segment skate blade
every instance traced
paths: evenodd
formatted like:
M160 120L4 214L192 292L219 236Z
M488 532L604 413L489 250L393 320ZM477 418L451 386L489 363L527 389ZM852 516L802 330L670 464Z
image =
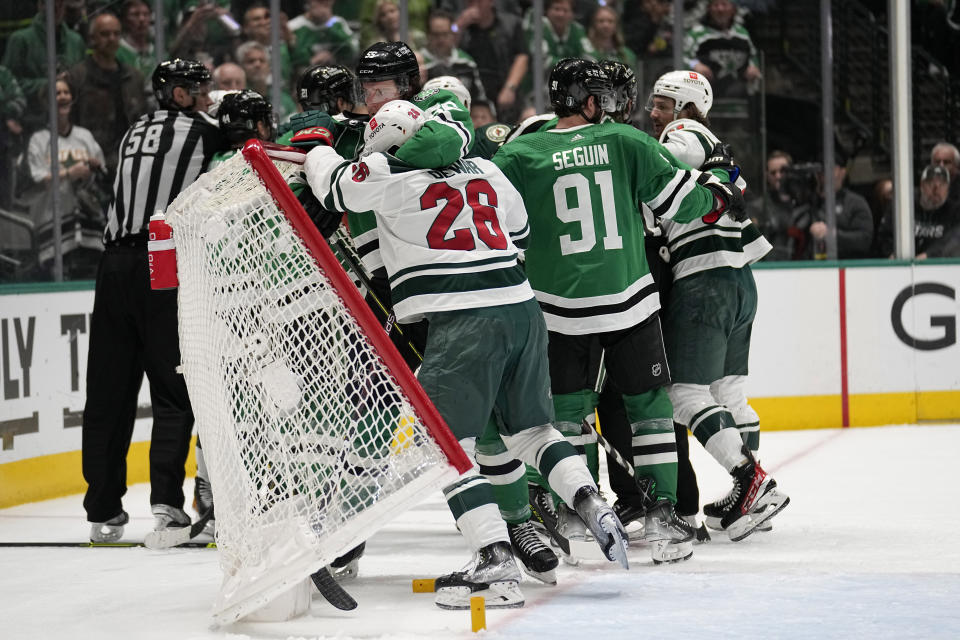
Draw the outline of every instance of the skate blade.
M778 493L775 500L769 500L761 505L762 509L760 512L752 511L728 527L728 533L731 541L736 542L741 541L756 531L764 523L770 520L787 506L790 501L789 497Z
M468 586L443 587L436 591L435 603L439 608L447 610L469 610L471 597L480 596L484 598L484 606L488 609L521 608L526 603L517 581L509 580L490 583L487 589L482 588L475 591Z
M603 550L608 559L619 563L623 569L629 570L629 562L627 556L628 540L615 515L609 514L600 519L599 525L610 537Z
M529 576L540 582L553 586L557 584L556 569L540 572L535 571L524 566L524 572Z
M672 545L666 541L653 542L651 549L651 558L655 565L676 563L688 560L692 557L693 553L692 543L687 543Z

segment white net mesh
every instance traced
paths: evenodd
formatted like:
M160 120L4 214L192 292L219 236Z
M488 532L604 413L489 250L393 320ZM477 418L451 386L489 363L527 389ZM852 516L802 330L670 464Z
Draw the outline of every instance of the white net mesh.
M179 279L180 333L183 367L214 492L218 549L225 578L213 612L219 623L228 623L249 613L371 535L388 520L416 503L427 489L447 483L457 474L426 428L405 392L366 338L357 321L244 157L239 153L184 191L166 212L176 240ZM300 170L295 163L275 162L285 181Z

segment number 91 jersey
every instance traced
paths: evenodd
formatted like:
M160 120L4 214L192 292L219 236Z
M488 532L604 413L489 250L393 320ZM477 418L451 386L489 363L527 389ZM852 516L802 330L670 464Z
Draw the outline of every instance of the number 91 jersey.
M705 215L713 208L713 194L696 182L701 173L677 162L656 140L628 126L612 122L530 133L519 137L503 146L493 159L522 194L529 214L530 240L526 253L527 274L544 314L549 330L570 335L580 335L625 329L642 322L661 306L644 252L644 229L638 202L646 203L657 217L685 222Z
M535 297L519 262L520 250L528 237L527 214L518 192L492 162L479 158L461 160L443 169L417 169L383 153L372 154L358 162L347 162L328 147L319 147L309 152L304 167L308 182L327 210L375 212L381 253L389 278L392 300L398 321L415 321L427 313L513 304Z

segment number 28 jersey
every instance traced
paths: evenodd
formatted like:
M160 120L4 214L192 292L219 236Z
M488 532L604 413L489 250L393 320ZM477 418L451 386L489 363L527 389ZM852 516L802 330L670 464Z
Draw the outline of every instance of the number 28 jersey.
M382 259L388 273L394 310L399 321L415 321L427 313L519 303L535 297L519 261L518 244L523 245L529 232L525 207L516 189L491 162L480 158L460 160L443 169L417 169L383 153L374 153L360 161L348 162L327 146L310 151L304 166L309 185L327 209L339 211L374 211Z
M530 240L524 256L527 275L543 310L548 329L562 334L581 335L625 329L640 323L660 308L659 296L644 253L644 226L638 203L646 203L657 217L685 222L709 214L715 200L711 192L698 183L701 173L684 165L678 169L667 151L651 137L624 124L604 123L530 133L505 144L492 159L523 195L529 216ZM704 174L703 180L714 179Z

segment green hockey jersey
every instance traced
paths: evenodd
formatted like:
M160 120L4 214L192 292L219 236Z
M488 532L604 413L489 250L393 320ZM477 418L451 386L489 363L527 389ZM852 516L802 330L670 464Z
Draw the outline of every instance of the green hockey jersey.
M644 249L644 227L638 203L646 203L657 218L687 222L709 214L714 204L714 195L697 181L718 180L687 167L677 168L674 159L651 137L627 125L608 122L565 129L553 129L524 135L504 145L493 159L523 196L529 217L530 237L525 257L528 276L551 331L578 335L626 329L643 321L660 308L657 290L648 267Z

